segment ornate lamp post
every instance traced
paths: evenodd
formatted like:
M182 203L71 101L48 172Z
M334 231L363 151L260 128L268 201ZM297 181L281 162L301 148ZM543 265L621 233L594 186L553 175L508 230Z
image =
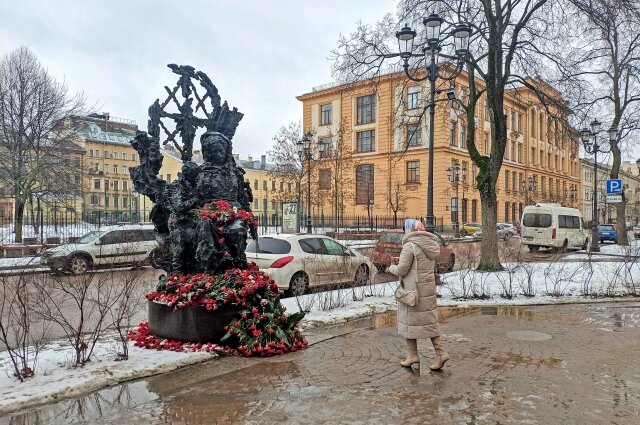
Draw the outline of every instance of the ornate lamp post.
M311 162L314 158L313 153L312 139L313 135L311 132L307 132L300 141L297 142L297 152L304 166L306 163L307 175L307 221L307 233L312 234L311 205ZM325 145L320 139L316 143L320 157L324 151Z
M406 75L410 80L419 82L429 80L430 84L429 117L429 152L427 198L427 221L426 226L428 231L435 231L433 204L434 134L436 80L441 79L447 81L455 79L463 69L465 58L468 52L469 39L472 31L468 25L462 22L457 24L448 34L453 37L455 48L455 56L441 55L441 25L445 19L434 13L423 19L426 33L426 41L419 53L414 53L414 42L417 32L406 25L396 33L399 45L399 54L384 55L388 58L400 56L403 60L403 67ZM409 59L418 57L425 60L424 68L427 76L420 78L414 76L409 70ZM449 61L455 63L455 68L450 75L446 76L440 74L439 57L444 57Z
M452 167L446 169L448 180L454 184L456 193L455 198L455 211L454 217L455 219L454 224L456 238L460 236L459 208L460 206L459 194L460 174L462 174L463 180L466 179L467 171L466 167L461 167L459 162L455 162Z
M601 146L598 142L598 135L601 130L601 123L594 119L590 124L590 129L586 127L581 130L581 137L585 151L589 154L594 154L594 170L593 193L592 226L592 237L590 247L590 252L600 252L597 235L598 219L597 196L597 168L598 170L597 156L598 152L608 153L610 150L603 150ZM617 128L611 127L608 131L609 141L614 142L617 138Z
M525 207L527 204L528 206L530 201L529 196L529 192L531 192L535 193L537 189L537 182L534 178L533 176L529 176L527 180L523 180L520 182L520 186L521 190L525 193Z

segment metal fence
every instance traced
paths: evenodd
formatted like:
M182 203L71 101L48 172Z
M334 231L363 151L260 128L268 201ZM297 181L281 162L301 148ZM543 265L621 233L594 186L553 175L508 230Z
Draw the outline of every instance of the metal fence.
M87 211L83 213L63 210L56 212L47 212L43 214L34 214L26 213L23 219L23 244L48 244L65 243L103 226L124 223L132 223L149 222L150 210L140 211ZM337 217L326 215L320 215L311 217L312 233L323 234L328 232L377 233L386 229L402 228L405 216L357 215L345 215ZM283 219L281 215L275 214L268 215L256 213L260 224L259 233L277 233L282 231ZM0 217L0 245L7 245L15 243L14 220L10 217ZM453 230L450 225L443 225L442 217L436 217L436 230L441 233L448 233ZM307 227L306 216L300 215L300 232L306 232ZM425 223L425 217L409 217L419 219Z

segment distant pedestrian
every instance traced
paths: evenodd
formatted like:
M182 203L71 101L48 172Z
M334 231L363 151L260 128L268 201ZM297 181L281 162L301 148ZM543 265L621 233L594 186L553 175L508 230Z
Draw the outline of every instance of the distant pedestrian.
M436 261L439 257L440 249L437 237L425 230L425 226L419 220L407 219L404 224L405 235L403 239L403 247L396 265L391 265L389 271L401 279L408 290L417 289L417 298L413 306L405 304L399 300L397 313L398 333L406 339L408 351L407 358L401 362L401 366L410 367L415 363L419 363L419 359L417 347L417 339L430 338L434 347L436 356L434 363L430 366L430 370L440 370L449 359L444 347L438 325L436 297L436 286L434 270Z

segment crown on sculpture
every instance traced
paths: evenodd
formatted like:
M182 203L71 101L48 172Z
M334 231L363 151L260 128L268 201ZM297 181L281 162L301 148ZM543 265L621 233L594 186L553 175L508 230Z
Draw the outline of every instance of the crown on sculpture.
M149 107L148 134L160 143L161 132L165 134L166 138L163 142L164 146L170 143L180 152L182 161L190 161L192 156L194 138L198 129L202 128L209 132L216 132L221 134L231 141L243 116L235 107L230 109L227 102L222 103L218 90L206 74L200 71L196 72L194 67L187 65L168 64L169 69L180 76L174 88L165 87L168 96L161 104L159 98ZM169 119L174 122L175 128L171 131L161 120ZM196 80L205 92L202 94L198 93L198 88L195 84ZM169 105L178 112L166 110ZM177 140L178 135L181 140Z

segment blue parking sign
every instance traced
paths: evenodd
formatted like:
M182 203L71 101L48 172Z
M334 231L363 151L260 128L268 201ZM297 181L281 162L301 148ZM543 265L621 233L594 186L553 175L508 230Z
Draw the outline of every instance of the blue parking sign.
M609 179L606 183L606 188L607 194L622 194L623 190L622 180L620 179Z

